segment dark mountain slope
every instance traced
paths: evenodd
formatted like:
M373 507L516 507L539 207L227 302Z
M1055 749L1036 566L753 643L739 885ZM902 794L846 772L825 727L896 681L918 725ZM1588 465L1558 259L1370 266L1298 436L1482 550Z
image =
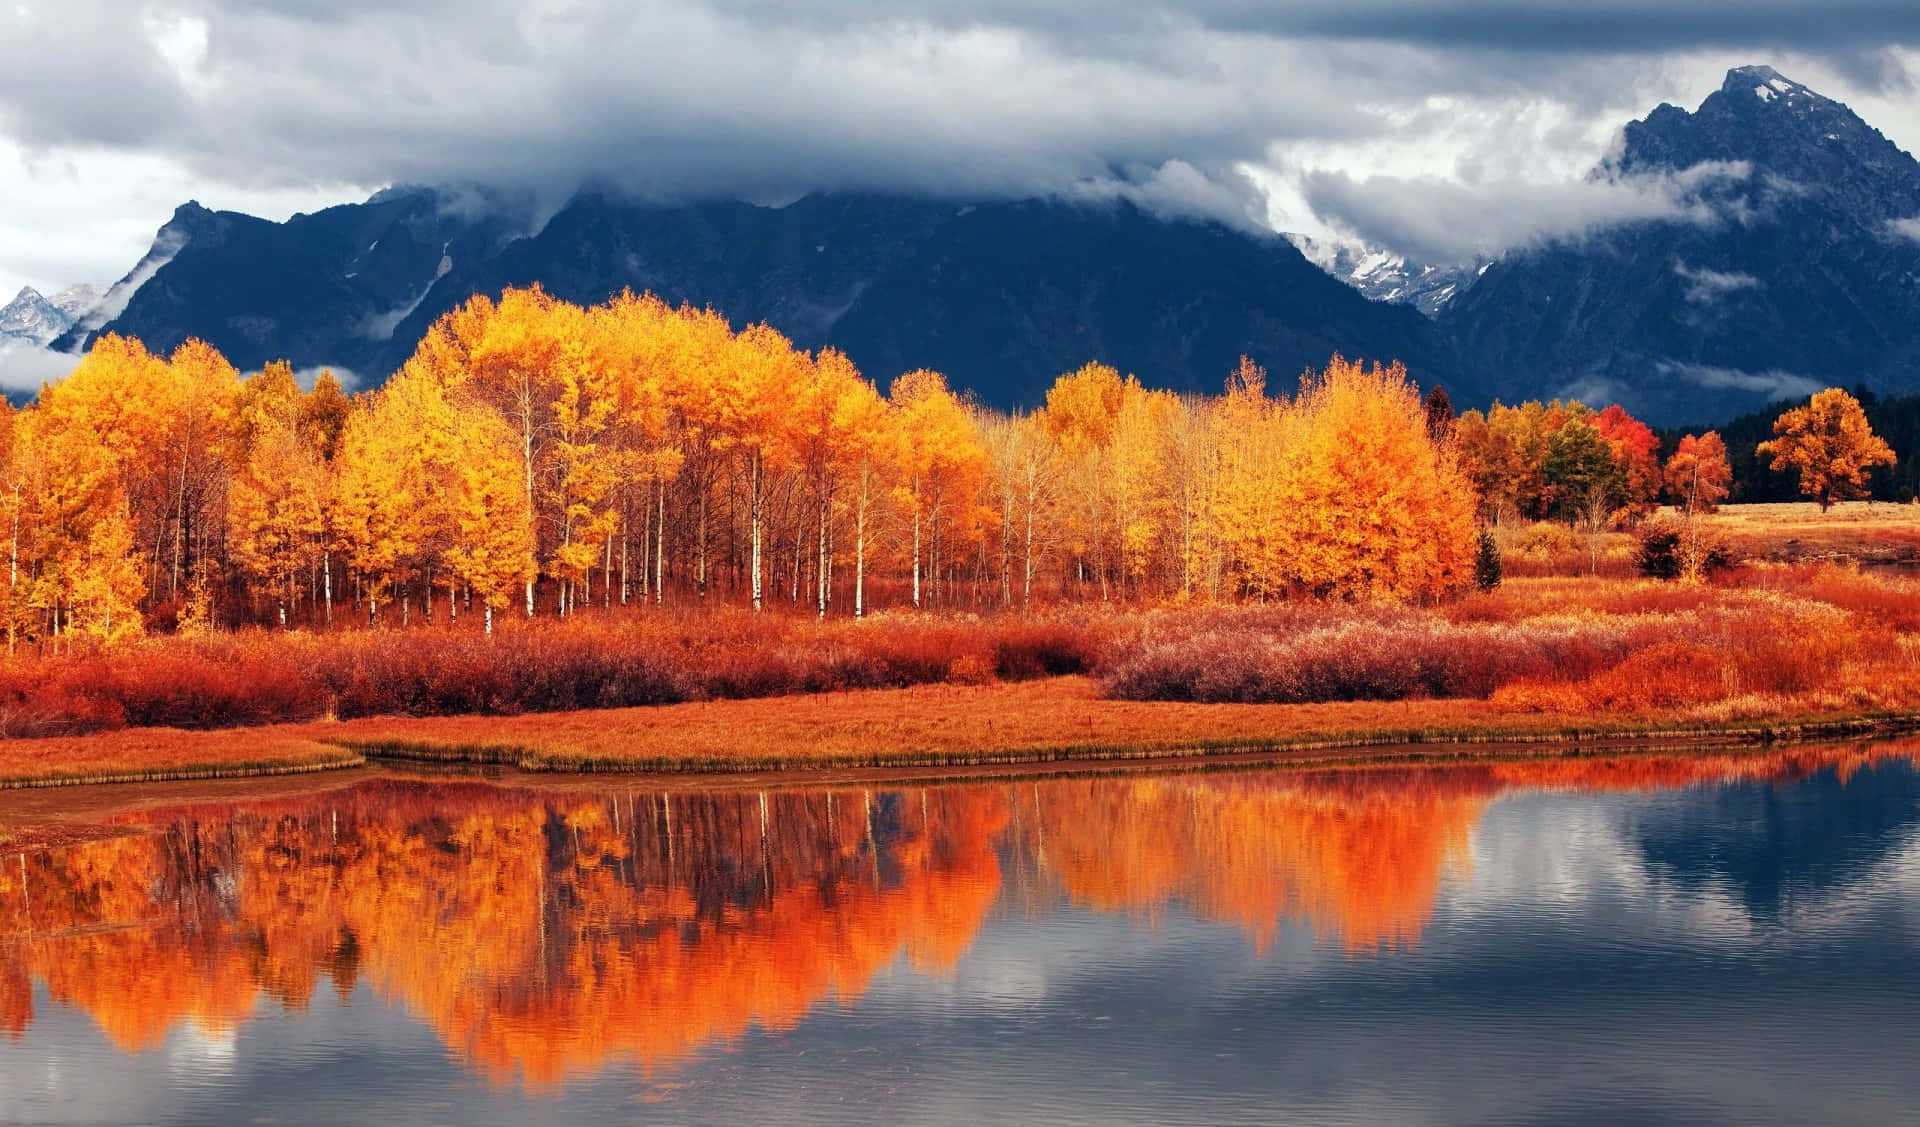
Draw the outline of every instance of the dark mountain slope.
M1848 109L1762 67L1738 68L1693 114L1666 104L1627 128L1621 157L1596 174L1613 177L1674 177L1684 188L1685 217L1629 224L1600 234L1507 256L1441 313L1441 324L1507 398L1563 391L1602 401L1614 398L1656 419L1721 418L1831 384L1865 383L1887 392L1920 389L1920 228L1900 222L1920 215L1920 165Z
M375 378L396 369L434 318L473 295L537 282L564 299L595 303L625 288L715 307L739 323L766 320L808 348L833 343L881 383L910 367L935 366L991 404L1033 405L1053 376L1096 358L1136 373L1153 386L1217 391L1243 351L1284 379L1333 353L1403 359L1424 380L1444 380L1470 401L1476 393L1438 330L1411 308L1368 301L1307 261L1290 243L1208 223L1162 220L1127 204L1092 206L1037 201L967 204L906 197L816 195L776 209L729 201L676 205L637 203L599 192L581 193L532 235L509 239L510 219L473 219L432 192L395 192L280 224L188 206L168 226L123 314L97 329L132 333L165 350L191 334L209 339L244 368L287 357L299 368L332 363ZM70 348L91 336L84 326L62 340Z

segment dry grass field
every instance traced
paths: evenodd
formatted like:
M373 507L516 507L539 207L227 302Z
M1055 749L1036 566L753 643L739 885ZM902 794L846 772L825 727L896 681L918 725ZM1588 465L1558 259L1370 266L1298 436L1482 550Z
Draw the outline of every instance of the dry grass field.
M1920 566L1920 506L1880 502L1842 502L1824 514L1812 501L1799 503L1729 505L1704 518L1727 542L1737 558L1783 562L1845 560L1862 563Z

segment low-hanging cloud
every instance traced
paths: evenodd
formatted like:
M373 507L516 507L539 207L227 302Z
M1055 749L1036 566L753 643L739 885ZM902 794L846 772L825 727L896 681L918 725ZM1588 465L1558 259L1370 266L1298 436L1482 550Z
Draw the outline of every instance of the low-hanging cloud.
M1746 180L1752 170L1740 162L1700 165L1677 174L1593 179L1564 183L1467 184L1431 178L1374 177L1362 181L1340 171L1313 171L1303 177L1305 199L1319 216L1365 241L1426 261L1459 262L1496 255L1510 248L1583 237L1598 229L1646 219L1704 223L1717 222L1721 212L1701 194L1702 187Z
M0 394L14 398L31 398L44 384L63 378L72 372L79 360L72 355L53 351L27 341L17 340L0 340Z
M1756 371L1688 362L1664 361L1656 364L1656 370L1663 376L1712 390L1728 390L1762 394L1774 400L1804 397L1821 389L1824 385L1819 381L1805 375L1778 369Z
M1676 275L1688 284L1684 299L1693 304L1712 304L1729 294L1743 290L1760 288L1763 284L1759 278L1748 273L1719 271L1705 267L1691 267L1683 262L1676 262L1673 268Z
M1667 97L1698 98L1728 62L1805 60L1887 91L1906 83L1920 39L1920 9L1883 0L1837 0L1836 4L1707 0L1678 11L1650 0L1600 0L1582 5L1454 0L1303 0L1299 3L1003 0L151 0L132 11L123 0L18 0L0 7L0 195L56 178L8 177L9 148L33 162L113 156L161 162L254 199L348 198L388 183L478 183L531 191L549 205L589 179L655 198L725 195L772 202L819 189L909 191L967 197L1045 194L1128 199L1156 209L1257 225L1273 216L1259 201L1275 153L1312 148L1333 156L1304 188L1341 219L1451 259L1471 258L1539 235L1671 211L1675 201L1628 186L1574 184L1624 119ZM1484 105L1561 107L1565 113L1513 118L1527 133L1490 129L1470 140L1433 186L1418 134ZM52 282L65 249L0 216L0 237L14 243L0 272ZM1355 152L1388 152L1384 171L1341 162ZM1449 220L1389 217L1394 202ZM1553 166L1512 175L1520 155ZM97 183L94 165L64 183Z

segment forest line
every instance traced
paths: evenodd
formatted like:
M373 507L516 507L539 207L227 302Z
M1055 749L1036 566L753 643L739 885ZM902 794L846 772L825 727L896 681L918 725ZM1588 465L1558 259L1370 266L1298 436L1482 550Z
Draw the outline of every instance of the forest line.
M1665 459L1655 433L1623 410L1556 401L1454 414L1442 391L1423 397L1402 366L1332 361L1291 395L1269 393L1266 373L1244 357L1220 396L1176 396L1095 362L1060 377L1037 410L1007 414L971 403L931 370L908 372L881 389L832 348L809 354L763 324L735 330L720 313L628 294L591 308L556 300L535 288L473 299L435 324L400 371L380 389L349 397L329 374L304 391L284 363L244 376L207 344L191 340L164 359L130 338L103 337L70 375L0 421L0 502L9 539L8 643L116 642L152 630L192 633L253 623L318 626L496 616L726 598L860 616L875 604L980 609L1046 602L1333 598L1431 602L1474 585L1484 525L1517 518L1562 520L1592 530L1634 522L1668 499L1687 512L1710 509L1728 492L1728 452L1717 434L1686 435ZM1773 456L1823 502L1857 493L1870 469L1893 460L1844 391L1817 395L1798 431L1781 430Z

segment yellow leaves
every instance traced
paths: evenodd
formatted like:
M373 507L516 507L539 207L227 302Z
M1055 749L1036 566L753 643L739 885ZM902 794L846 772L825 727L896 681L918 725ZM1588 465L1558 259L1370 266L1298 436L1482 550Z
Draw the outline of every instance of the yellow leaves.
M489 611L509 606L515 593L537 573L533 527L520 477L521 464L512 431L501 419L485 411L470 409L461 413L456 424L458 443L453 486L449 499L456 533L446 563L479 596Z
M1771 460L1771 468L1777 472L1792 470L1799 475L1801 493L1817 500L1824 511L1835 501L1863 495L1866 476L1874 467L1895 465L1896 457L1886 442L1874 434L1858 401L1842 389L1831 388L1815 393L1807 406L1788 411L1774 423L1775 439L1759 444L1756 453Z
M71 609L67 627L108 646L139 637L145 631L137 603L145 588L134 552L133 530L124 511L117 507L108 509L93 526L81 552L69 599Z
M1449 447L1430 436L1420 395L1400 366L1363 368L1336 357L1325 372L1305 378L1300 396L1289 404L1265 400L1259 380L1243 380L1219 411L1221 470L1215 513L1236 577L1250 591L1267 597L1293 591L1333 597L1431 599L1458 589L1470 575L1474 496Z

